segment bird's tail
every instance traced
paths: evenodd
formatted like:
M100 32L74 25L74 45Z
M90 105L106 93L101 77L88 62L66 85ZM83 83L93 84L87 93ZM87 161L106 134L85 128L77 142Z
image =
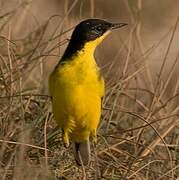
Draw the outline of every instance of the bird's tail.
M76 162L79 166L85 165L84 166L88 165L88 163L89 163L91 154L90 147L89 138L88 140L81 142L77 143L76 141L74 144L74 154Z

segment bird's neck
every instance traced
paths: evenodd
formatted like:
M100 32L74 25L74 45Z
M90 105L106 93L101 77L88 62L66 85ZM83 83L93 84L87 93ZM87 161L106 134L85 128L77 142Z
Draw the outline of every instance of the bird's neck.
M68 46L62 58L56 67L59 67L59 65L64 64L71 64L71 67L75 67L75 69L77 69L79 68L82 74L85 70L85 72L91 69L91 68L93 69L97 67L96 60L95 62L94 54L96 47L93 43L89 42L88 42L80 49L76 50L76 51L72 49L70 51L69 46Z
M79 53L82 57L83 56L93 57L94 53L94 52L96 48L110 32L109 30L108 32L107 32L102 36L92 41L86 42L82 41L79 39L73 38L71 39L67 48L65 51L65 52L61 60L62 61L66 61L74 59L73 57L78 55Z
M96 44L93 43L95 42L87 42L80 51L77 52L78 55L84 58L86 57L91 58L95 57L94 56L94 53L96 48Z
M94 42L78 43L80 44L76 43L70 42L61 60L64 61L72 60L76 59L72 57L79 56L80 56L84 58L88 56L89 59L89 57L93 58L96 47L97 46L95 42Z

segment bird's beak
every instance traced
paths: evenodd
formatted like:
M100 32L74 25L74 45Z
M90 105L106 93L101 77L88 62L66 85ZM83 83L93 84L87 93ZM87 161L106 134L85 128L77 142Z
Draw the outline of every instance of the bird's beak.
M111 29L117 29L122 27L128 25L127 23L113 23L111 27Z

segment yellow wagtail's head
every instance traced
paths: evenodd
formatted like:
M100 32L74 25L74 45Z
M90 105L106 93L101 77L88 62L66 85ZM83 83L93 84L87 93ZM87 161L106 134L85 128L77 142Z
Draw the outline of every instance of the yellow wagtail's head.
M81 50L87 45L89 50L89 48L95 49L98 44L111 32L111 30L123 27L124 26L128 24L124 23L111 23L104 20L98 19L87 19L78 24L72 34L70 42L67 48L63 57L64 58L68 58L75 54L76 53Z

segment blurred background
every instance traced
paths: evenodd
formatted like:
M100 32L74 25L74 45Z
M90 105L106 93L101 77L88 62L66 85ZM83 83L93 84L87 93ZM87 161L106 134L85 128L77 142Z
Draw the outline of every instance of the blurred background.
M179 159L179 133L178 129L179 115L179 65L178 61L179 53L179 29L178 25L179 11L179 0L152 0L148 1L140 0L113 0L109 1L95 0L0 0L0 131L0 170L2 179L32 179L59 178L76 179L80 178L93 179L176 179L179 175L178 165ZM48 92L48 76L60 59L70 39L71 34L75 26L81 21L88 18L98 18L107 20L111 22L120 22L129 23L128 27L123 28L110 34L96 50L95 56L106 81L106 97L104 103L102 119L99 132L98 145L94 151L93 164L87 169L83 170L76 168L71 152L62 147L60 132L53 120ZM28 172L23 169L28 167Z

